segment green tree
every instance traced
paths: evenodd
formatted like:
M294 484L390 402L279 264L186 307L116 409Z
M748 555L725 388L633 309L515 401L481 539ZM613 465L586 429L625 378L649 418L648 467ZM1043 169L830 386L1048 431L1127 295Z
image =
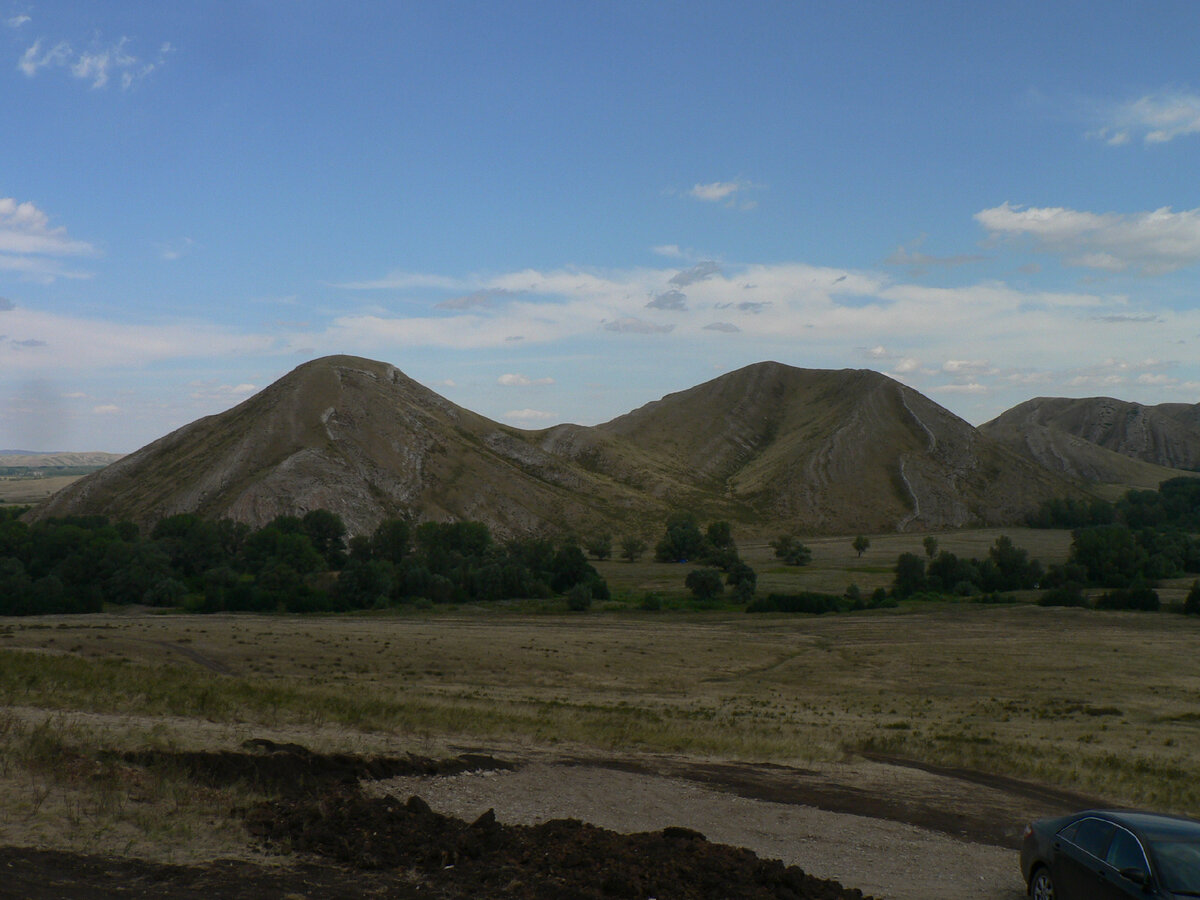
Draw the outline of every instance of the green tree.
M869 548L870 542L868 538L861 534L856 536L852 544L853 549L856 551L858 557L861 557L865 551Z
M793 535L783 535L769 543L774 550L775 556L783 560L786 565L801 566L807 565L811 560L811 550Z
M301 521L302 532L308 537L313 547L326 561L330 569L340 569L346 562L345 546L346 528L341 518L331 511L324 509L316 509L305 514Z
M612 553L612 535L608 532L594 535L585 542L587 552L597 560L604 560L610 557Z
M938 539L932 535L927 535L923 540L923 545L927 558L932 559L937 555L938 547Z
M655 555L657 562L681 562L696 558L704 548L704 537L695 516L687 512L675 512L668 518L664 536L656 546Z
M724 592L720 572L714 568L693 569L686 577L685 585L697 600L704 601L712 600L720 596Z
M913 553L903 553L898 557L894 572L893 592L897 598L903 599L917 592L925 589L925 560Z
M636 562L645 552L647 548L646 542L640 538L635 536L625 536L621 542L621 557L631 563Z

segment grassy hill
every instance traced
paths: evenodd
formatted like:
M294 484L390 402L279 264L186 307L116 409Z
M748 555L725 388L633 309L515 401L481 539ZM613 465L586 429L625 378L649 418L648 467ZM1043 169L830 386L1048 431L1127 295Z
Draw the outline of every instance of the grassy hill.
M914 530L1012 522L1045 497L1074 490L1065 480L993 441L924 396L876 372L805 370L768 362L756 364L657 401L597 427L566 425L534 432L504 426L451 403L385 363L338 355L307 363L229 411L193 422L66 489L33 512L35 516L97 513L147 523L180 511L231 517L259 526L275 516L323 507L339 513L353 532L367 531L385 516L486 521L501 536L595 530L655 532L670 509L689 508L706 517L725 517L753 529L840 532Z

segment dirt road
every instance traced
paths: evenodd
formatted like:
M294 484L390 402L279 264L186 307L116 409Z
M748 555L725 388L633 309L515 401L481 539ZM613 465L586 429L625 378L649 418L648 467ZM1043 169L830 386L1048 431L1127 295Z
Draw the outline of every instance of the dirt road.
M892 763L873 761L804 770L773 766L699 765L673 761L541 761L530 762L515 770L460 774L452 777L397 778L372 784L367 790L375 794L420 795L436 810L471 820L492 807L502 823L533 824L569 816L620 832L652 831L673 825L695 829L714 841L749 848L762 857L776 858L823 878L832 878L888 900L1016 900L1024 895L1015 847L1025 820L1087 803L1085 798L1075 798L1016 782L980 783L989 779L926 771Z

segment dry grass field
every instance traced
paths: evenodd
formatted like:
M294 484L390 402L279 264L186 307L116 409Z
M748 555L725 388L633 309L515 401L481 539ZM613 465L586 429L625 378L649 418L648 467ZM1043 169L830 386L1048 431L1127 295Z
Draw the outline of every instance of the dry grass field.
M0 500L12 505L29 505L41 502L63 488L84 476L78 475L61 475L37 478L17 477L0 477Z
M1200 621L1170 613L1115 613L953 603L815 617L669 610L647 612L615 605L585 614L473 607L322 617L130 613L0 620L0 842L184 860L244 852L245 840L227 813L247 797L198 787L166 770L139 770L114 760L102 751L147 748L228 749L253 736L299 742L317 750L432 753L473 748L499 752L549 748L564 754L663 754L686 759L794 763L833 762L878 753L1020 777L1116 801L1200 814ZM903 549L920 550L919 538L879 537L859 560L846 539L812 541L814 564L800 572L774 572L760 545L760 578L787 587L841 589L850 578L865 590L888 582L887 564ZM608 562L604 567L618 595L650 590L678 591L684 567ZM1065 551L1068 536L1049 532L1008 532L1046 561ZM939 536L943 548L981 556L996 534L975 532Z

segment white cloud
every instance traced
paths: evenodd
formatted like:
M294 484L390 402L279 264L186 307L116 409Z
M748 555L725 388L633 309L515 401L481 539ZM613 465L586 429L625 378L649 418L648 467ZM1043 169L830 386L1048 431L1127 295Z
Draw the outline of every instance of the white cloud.
M72 77L89 82L94 90L106 87L112 75L118 75L122 89L127 90L163 65L167 57L174 49L170 43L162 43L154 60L144 60L130 53L130 38L124 37L112 43L103 43L97 38L86 50L76 51L68 41L60 41L43 50L44 40L40 37L25 50L18 63L18 68L28 77L32 78L42 69L65 69Z
M736 179L732 181L720 182L698 183L686 191L686 195L703 202L714 203L719 203L727 207L745 210L753 209L757 205L756 201L740 198L739 194L760 186L742 179Z
M103 415L110 415L122 412L119 406L112 404L96 405L92 409L92 414Z
M1139 134L1146 144L1165 143L1179 137L1200 133L1200 95L1180 90L1162 90L1109 108L1103 113L1104 125L1086 136L1117 146L1128 143L1134 133Z
M677 244L669 244L665 245L660 245L650 248L655 254L670 258L682 258L687 255Z
M497 383L504 386L515 386L519 387L530 386L543 386L555 384L553 378L547 377L532 379L522 374L510 373L512 374L503 374L497 378Z
M91 277L89 273L75 272L65 268L53 257L87 257L96 255L96 250L91 244L70 238L64 226L50 227L48 215L29 201L19 203L12 197L0 199L0 271L16 272L31 280L49 282L58 277L77 278Z
M1028 208L1004 202L1000 206L976 212L975 219L995 237L1030 237L1038 248L1061 255L1067 264L1111 271L1135 270L1146 275L1161 274L1200 262L1200 208L1175 212L1168 207L1133 214L1095 213L1059 207Z
M21 14L10 17L4 21L8 28L19 28L32 20L30 16L25 14Z
M697 199L710 202L715 202L723 200L735 194L742 186L739 181L731 182L716 182L704 184L696 184L688 191L689 195Z
M484 289L438 302L434 306L438 309L454 310L467 309L474 307L491 307L498 298L509 296L513 293L503 289Z

